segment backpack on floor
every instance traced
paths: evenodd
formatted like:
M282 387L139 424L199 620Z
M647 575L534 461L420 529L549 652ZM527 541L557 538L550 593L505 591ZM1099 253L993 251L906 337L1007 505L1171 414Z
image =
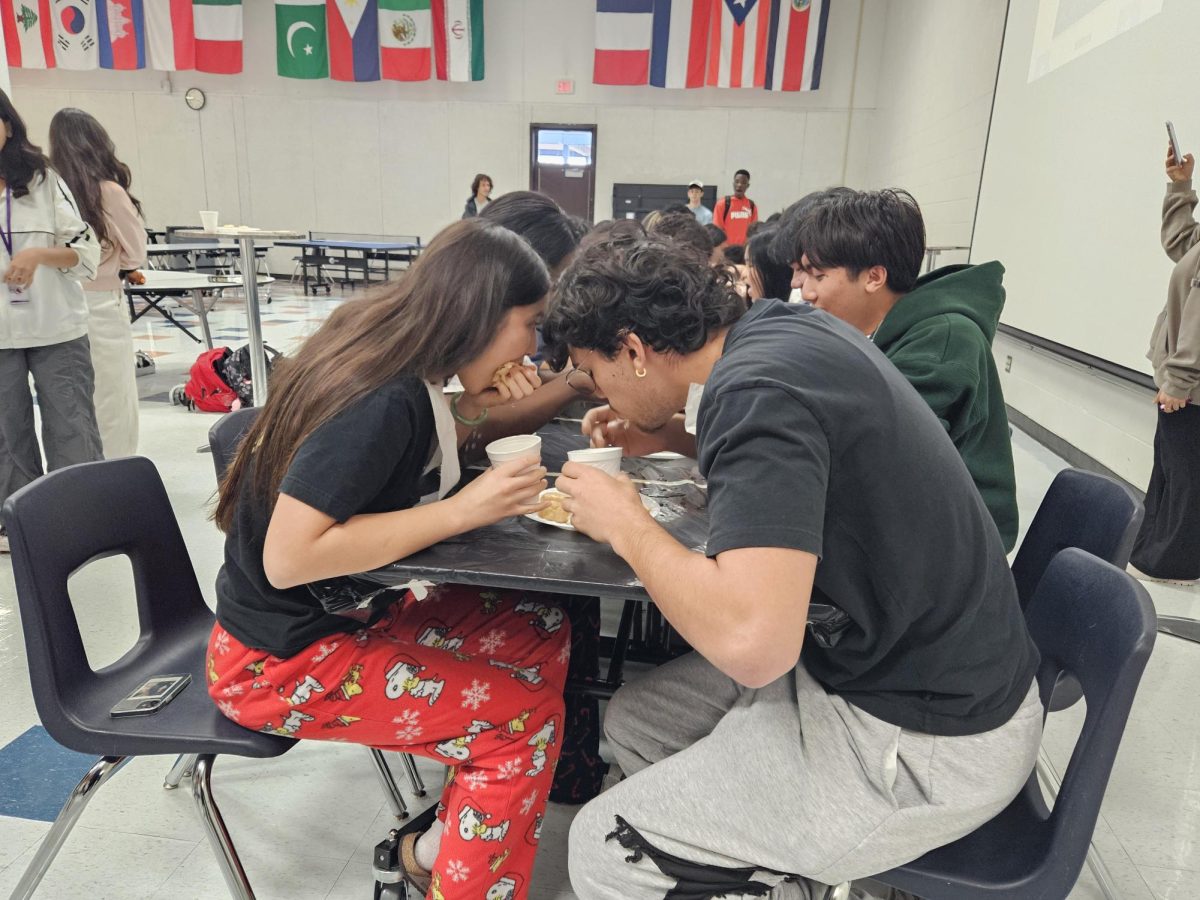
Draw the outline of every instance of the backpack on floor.
M253 406L253 398L251 352L248 344L229 352L224 357L214 362L214 367L223 380L236 394L244 407ZM265 369L269 377L274 362L281 354L270 346L264 345Z
M242 405L239 396L219 374L218 367L232 351L227 347L219 347L201 353L191 367L188 381L183 387L183 394L190 409L208 412L226 413Z

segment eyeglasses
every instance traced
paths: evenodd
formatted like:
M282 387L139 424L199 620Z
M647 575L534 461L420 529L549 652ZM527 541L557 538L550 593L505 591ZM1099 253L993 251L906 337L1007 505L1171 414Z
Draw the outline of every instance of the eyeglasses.
M567 373L566 378L566 383L577 392L583 395L594 395L597 391L597 387L593 375L588 369L581 367L576 367Z

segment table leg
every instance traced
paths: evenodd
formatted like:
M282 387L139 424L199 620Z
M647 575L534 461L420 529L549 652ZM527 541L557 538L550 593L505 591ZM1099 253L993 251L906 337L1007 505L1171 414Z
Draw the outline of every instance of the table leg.
M250 237L241 237L239 241L240 247L240 268L242 273L247 315L248 342L251 356L251 371L254 405L260 407L266 403L268 393L267 372L264 355L256 272L254 239Z
M197 289L192 292L193 301L195 305L195 311L199 319L204 342L207 348L211 350L214 347L207 315L207 310L202 289Z

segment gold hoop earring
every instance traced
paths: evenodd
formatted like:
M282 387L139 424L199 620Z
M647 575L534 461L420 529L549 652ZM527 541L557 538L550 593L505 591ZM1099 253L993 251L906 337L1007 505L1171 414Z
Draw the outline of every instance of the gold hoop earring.
M634 371L637 378L645 378L648 372L644 369L638 369Z

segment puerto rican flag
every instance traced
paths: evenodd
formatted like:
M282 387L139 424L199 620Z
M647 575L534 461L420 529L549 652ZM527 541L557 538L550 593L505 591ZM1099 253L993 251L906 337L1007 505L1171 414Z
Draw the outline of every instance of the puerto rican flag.
M646 85L649 81L655 0L597 0L593 83L609 85Z
M147 52L150 67L164 71L191 70L195 68L195 38L192 0L142 0L144 14Z
M712 18L709 45L707 85L728 88L761 88L765 85L772 0L717 0L717 8Z
M377 0L328 0L327 15L330 76L336 80L356 82L376 81L380 79L380 51L379 12Z
M11 0L5 0L0 7L8 64L12 68L43 69L55 67L54 36L50 0L21 0L15 3Z
M146 64L145 45L145 23L143 13L143 0L104 0L97 11L97 34L100 67L106 69L131 70L144 68Z
M768 43L765 86L769 90L810 91L819 89L830 0L776 0L777 8L773 12Z
M705 86L708 42L714 0L655 0L653 11L652 38L649 83L657 87L670 88L694 88Z

